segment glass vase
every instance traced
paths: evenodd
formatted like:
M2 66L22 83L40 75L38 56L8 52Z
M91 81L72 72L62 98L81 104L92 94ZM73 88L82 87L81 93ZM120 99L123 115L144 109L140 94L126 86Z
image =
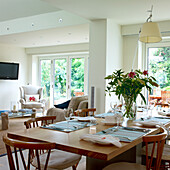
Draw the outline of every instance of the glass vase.
M125 97L124 100L124 112L123 116L127 118L134 119L136 119L136 115L137 109L136 103L130 98L129 97Z

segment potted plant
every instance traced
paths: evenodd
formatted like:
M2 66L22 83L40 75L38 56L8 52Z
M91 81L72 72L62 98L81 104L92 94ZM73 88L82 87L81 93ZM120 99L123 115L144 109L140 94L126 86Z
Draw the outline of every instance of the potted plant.
M104 78L108 80L109 80L105 91L109 93L110 96L112 94L110 93L115 93L115 95L117 95L119 100L121 99L121 95L123 97L125 104L125 112L123 116L125 116L128 118L132 118L134 117L134 113L132 108L134 103L136 103L136 98L137 100L138 95L140 95L146 105L146 101L144 96L142 93L142 89L145 88L150 92L151 92L152 88L152 86L154 86L158 87L158 85L155 78L151 76L149 78L148 73L148 72L149 71L145 70L143 72L139 70L132 71L128 73L125 74L123 70L122 72L122 69L118 70L117 70L110 75Z

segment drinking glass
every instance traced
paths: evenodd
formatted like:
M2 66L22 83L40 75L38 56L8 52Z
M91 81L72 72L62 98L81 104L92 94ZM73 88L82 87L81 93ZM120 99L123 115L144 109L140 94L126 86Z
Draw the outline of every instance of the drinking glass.
M73 109L65 109L64 107L64 116L67 122L67 126L66 129L63 130L65 131L69 132L67 131L72 131L69 127L69 122L73 114Z
M117 124L116 128L119 129L120 128L120 124L123 117L123 113L120 111L115 111L116 122Z
M117 102L116 101L112 101L111 103L110 101L110 106L114 113L116 111L117 107Z

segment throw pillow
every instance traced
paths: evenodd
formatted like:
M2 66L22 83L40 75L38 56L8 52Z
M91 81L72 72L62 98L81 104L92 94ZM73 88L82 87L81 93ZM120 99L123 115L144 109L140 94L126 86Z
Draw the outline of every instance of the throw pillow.
M64 108L68 108L68 106L70 102L70 100L69 100L65 102L57 105L53 105L57 108L64 109Z
M39 101L39 95L38 94L36 95L25 95L25 98L26 102L35 102Z

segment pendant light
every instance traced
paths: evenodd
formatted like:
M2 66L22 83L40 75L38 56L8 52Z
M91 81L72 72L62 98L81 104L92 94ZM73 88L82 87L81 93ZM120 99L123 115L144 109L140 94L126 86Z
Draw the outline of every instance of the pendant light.
M141 42L148 43L153 43L161 41L162 39L159 29L158 24L156 22L152 22L152 14L153 6L150 8L152 9L147 11L150 12L150 16L147 18L146 23L143 24L139 37L139 39Z

